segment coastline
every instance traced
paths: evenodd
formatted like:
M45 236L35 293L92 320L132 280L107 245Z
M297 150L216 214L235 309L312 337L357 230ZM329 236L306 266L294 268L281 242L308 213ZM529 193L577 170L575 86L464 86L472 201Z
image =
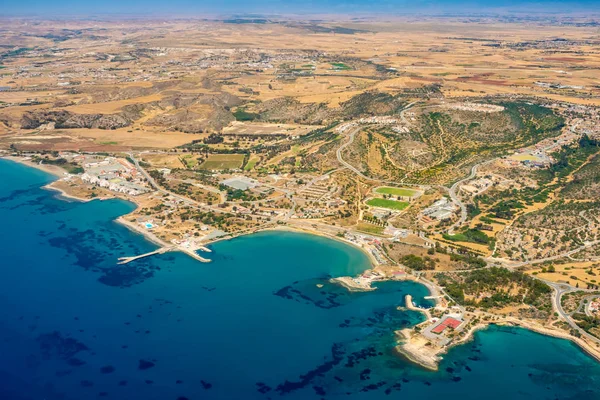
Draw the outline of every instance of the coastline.
M22 157L8 156L4 156L1 158L18 163L22 165L42 171L51 175L57 178L51 182L41 187L51 191L58 192L58 197L62 198L65 200L72 200L82 202L89 202L93 200L105 200L113 197L97 197L92 199L76 196L68 193L63 189L53 185L69 174L59 166L34 163L27 159ZM132 200L128 199L126 200L130 201Z
M159 238L150 231L144 230L135 224L125 219L128 214L115 218L115 222L119 223L127 228L131 231L142 236L151 242L159 246L164 249L167 248L171 248L174 250L179 251L201 262L206 263L210 262L212 260L204 258L199 255L194 251L189 249L185 249L166 242Z
M58 192L58 198L64 201L68 201L89 202L95 200L104 201L102 200L117 199L128 201L136 205L136 210L140 205L135 200L129 196L99 196L92 199L76 196L68 193L63 189L53 185L67 174L61 167L33 163L21 157L6 156L2 158L33 168L40 170L51 175L57 179L43 186L43 189L51 191ZM163 241L151 232L140 229L139 227L125 219L130 213L117 217L114 221L124 226L133 232L142 236L150 242L163 248L174 247L174 246ZM201 262L206 263L212 261L202 257L192 250L184 249L176 246L175 249Z
M54 165L45 164L41 164L35 163L23 157L9 156L3 156L2 158L24 165L33 168L40 170L54 176L58 178L62 178L68 173L58 166Z
M428 348L429 351L423 351L424 343L414 343L415 339L411 336L414 331L414 327L396 331L400 343L394 349L397 354L413 363L431 371L438 371L440 362L450 349L467 343L473 340L476 332L488 329L491 325L513 327L524 329L544 335L572 342L581 350L591 357L600 362L600 349L594 347L583 340L560 330L543 327L531 322L510 317L501 321L481 322L473 326L468 332L465 337L453 342L446 346L438 349ZM421 342L427 341L424 338L420 337Z
M351 292L367 292L377 290L371 286L359 285L354 282L352 277L346 276L341 277L331 278L330 282L337 284L345 288Z
M285 231L296 232L304 233L327 238L349 245L359 250L368 257L371 265L370 266L371 268L376 267L380 264L378 262L375 258L370 252L355 243L340 237L321 232L319 231L296 227L288 225L281 225L277 226L263 229L262 231L273 230Z
M135 233L143 236L149 241L161 247L167 247L172 246L165 242L149 231L144 231L135 224L131 222L126 220L125 217L130 214L125 214L115 219L114 221L120 224Z
M33 168L43 171L53 176L58 179L43 186L44 189L58 192L59 197L64 198L65 201L70 200L85 202L96 200L104 200L117 198L135 203L137 209L140 205L133 199L128 196L98 197L91 199L77 196L67 193L64 189L54 186L54 183L67 175L67 172L58 166L33 163L26 158L13 156L4 156L5 159ZM339 237L318 231L304 228L295 227L288 225L278 225L271 227L267 227L238 234L234 234L210 240L202 244L205 246L224 240L230 240L242 236L265 231L285 231L296 232L314 235L331 239L344 243L358 249L367 256L371 264L368 269L378 266L378 262L370 252L355 243ZM152 242L163 247L170 246L150 232L142 230L125 220L126 214L116 219L116 221L126 226L131 230L138 234L142 235ZM199 257L205 262L210 261L188 250L178 248L178 250L188 254L194 258Z
M507 317L505 320L479 323L471 328L465 337L437 350L431 349L430 354L423 353L422 349L409 343L411 339L410 333L414 331L414 327L395 332L404 342L395 347L395 351L401 356L416 364L433 371L437 371L441 355L445 354L452 348L473 340L475 332L486 329L491 325L520 327L545 335L571 341L587 354L600 362L600 349L595 348L584 340L559 330L546 328L530 322ZM85 202L117 198L132 202L138 209L139 205L135 200L125 196L99 197L93 199L83 198L69 194L64 190L52 185L68 174L58 166L51 165L37 164L22 158L11 156L4 156L3 158L47 173L58 179L43 186L41 188L58 192L60 198L66 201L71 200ZM296 232L319 236L335 240L360 250L367 256L370 262L370 269L380 265L371 253L357 244L339 237L318 231L287 225L279 225L257 229L226 237L216 238L203 244L208 245L223 240L230 240L234 238L264 231L285 231ZM126 220L128 213L113 220L126 227L133 232L141 235L153 243L163 248L172 247L201 262L211 262L193 251L177 247L167 243L150 232ZM428 281L408 274L405 280L412 280L426 286L432 296L436 296L440 292L435 285ZM374 288L368 289L359 288L346 282L342 279L351 277L340 277L331 279L352 291L376 290ZM416 311L425 311L416 307ZM409 303L406 308L411 309Z
M230 240L240 237L250 235L255 233L271 231L283 231L308 234L338 241L357 249L367 256L370 262L370 268L365 268L368 269L378 266L379 264L373 255L362 247L352 242L334 235L331 235L321 232L304 228L300 228L288 225L274 225L276 226L267 227L241 233L237 234L230 234L210 240L204 243L205 246L216 243L221 241Z
M73 200L73 201L84 202L89 202L93 200L103 200L106 198L99 198L91 199L83 198L69 194L64 190L60 188L53 186L53 184L57 181L54 181L42 187L44 189L51 191L58 192L57 197L58 197L66 201Z

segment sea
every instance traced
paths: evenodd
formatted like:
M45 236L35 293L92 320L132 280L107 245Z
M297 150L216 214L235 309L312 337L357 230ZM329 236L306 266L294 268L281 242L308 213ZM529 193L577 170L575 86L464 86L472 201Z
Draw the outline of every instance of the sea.
M119 200L72 201L42 187L56 178L41 171L0 158L0 400L59 399L262 400L273 399L464 399L600 399L600 364L569 341L544 336L519 328L493 327L475 334L473 341L448 351L436 372L425 370L396 355L394 331L422 322L423 314L403 309L405 294L411 294L417 306L431 307L426 287L414 282L382 282L373 292L352 293L328 280L333 277L358 274L371 266L369 260L361 251L343 243L318 236L280 231L265 232L211 244L210 263L201 263L176 251L117 266L118 257L136 255L156 249L156 245L114 221L136 207L131 203Z

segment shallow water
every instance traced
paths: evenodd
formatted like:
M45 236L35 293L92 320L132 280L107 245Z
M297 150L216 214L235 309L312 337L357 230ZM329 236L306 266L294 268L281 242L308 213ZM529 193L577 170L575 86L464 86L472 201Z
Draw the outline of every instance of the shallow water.
M599 399L600 365L569 342L514 328L493 328L477 334L473 342L449 351L438 373L427 372L393 355L394 330L417 323L422 317L419 313L397 310L409 292L418 304L426 305L427 288L413 282L382 282L376 292L354 294L327 282L330 276L352 275L370 267L365 254L342 243L309 235L284 232L267 232L213 244L210 264L202 264L178 252L159 255L117 267L116 258L154 250L155 246L112 220L132 210L134 205L121 201L66 202L40 187L52 179L44 173L0 159L0 230L2 257L0 277L0 399L133 399L318 399L322 398L375 399L389 398L426 399L438 396L466 399L556 399Z

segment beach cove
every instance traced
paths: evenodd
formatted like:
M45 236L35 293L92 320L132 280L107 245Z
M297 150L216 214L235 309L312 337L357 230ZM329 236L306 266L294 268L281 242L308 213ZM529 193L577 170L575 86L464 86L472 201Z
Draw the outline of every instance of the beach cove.
M372 266L365 254L346 244L317 236L287 232L265 232L211 244L211 263L203 264L179 252L160 254L117 267L117 258L153 251L157 247L114 221L135 206L120 200L68 202L41 188L53 179L48 174L0 159L0 208L3 260L0 276L1 309L0 342L2 353L0 391L1 398L65 398L226 399L231 398L262 399L283 397L293 399L333 398L374 399L386 398L425 399L452 393L452 398L475 399L485 390L488 398L597 398L600 365L568 341L543 336L520 328L494 327L476 333L473 341L450 350L435 373L419 368L394 355L395 330L415 325L424 318L417 311L401 310L408 293L416 305L428 306L426 287L414 282L384 282L375 284L377 291L356 294L329 282L332 277L355 275Z

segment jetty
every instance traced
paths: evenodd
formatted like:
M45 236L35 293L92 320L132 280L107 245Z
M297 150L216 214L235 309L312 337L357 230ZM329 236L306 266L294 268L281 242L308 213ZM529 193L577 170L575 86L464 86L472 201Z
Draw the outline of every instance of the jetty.
M118 260L118 264L120 265L125 264L147 257L157 254L163 254L169 251L176 250L176 246L169 246L167 247L162 247L154 251L142 254L137 256L125 257L119 257Z
M211 261L199 255L193 250L176 246L165 246L150 252L135 256L127 257L120 257L117 264L121 265L125 264L147 257L157 254L163 254L170 251L181 251L185 253L191 257L201 262L207 263ZM207 249L209 252L211 250Z

